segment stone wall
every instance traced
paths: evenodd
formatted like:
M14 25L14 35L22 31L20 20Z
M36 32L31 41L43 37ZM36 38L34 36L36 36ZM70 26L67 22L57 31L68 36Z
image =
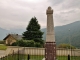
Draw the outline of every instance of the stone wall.
M63 56L67 56L68 54L72 56L80 56L80 49L57 49L57 54L58 56L62 55Z
M24 54L37 55L45 55L45 48L41 48L29 47L19 47L13 46L15 47L9 46L8 49L12 49L11 50L9 54L12 54L14 50L14 53L17 53L18 52L18 48L19 48L19 52L20 54ZM67 49L57 49L56 54L59 56L67 56L69 54L73 56L80 56L80 49L71 49L73 50Z

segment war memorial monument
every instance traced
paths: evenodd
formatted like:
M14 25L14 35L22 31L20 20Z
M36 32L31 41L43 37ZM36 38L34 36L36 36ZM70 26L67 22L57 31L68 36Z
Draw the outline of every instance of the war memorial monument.
M51 7L49 6L46 12L47 18L47 32L46 36L45 49L45 60L56 60L56 47L55 36L54 29L53 16L53 11Z

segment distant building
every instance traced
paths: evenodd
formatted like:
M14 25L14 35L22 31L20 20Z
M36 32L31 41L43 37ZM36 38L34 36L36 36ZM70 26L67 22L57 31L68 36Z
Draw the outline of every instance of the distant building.
M18 40L21 40L23 36L22 35L14 34L9 34L2 40L4 40L6 45L10 45Z

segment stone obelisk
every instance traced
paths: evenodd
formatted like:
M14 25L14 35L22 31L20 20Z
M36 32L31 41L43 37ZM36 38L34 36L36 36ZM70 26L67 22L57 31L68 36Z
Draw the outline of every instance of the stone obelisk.
M45 60L56 60L56 44L55 40L54 29L53 16L53 11L51 7L48 7L47 12L46 10L47 18L47 33L46 37L45 50Z

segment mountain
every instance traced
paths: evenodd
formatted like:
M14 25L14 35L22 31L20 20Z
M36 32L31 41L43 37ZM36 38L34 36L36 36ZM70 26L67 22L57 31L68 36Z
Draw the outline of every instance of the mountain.
M80 21L77 21L66 25L61 26L57 26L53 29L55 29L55 33L56 41L57 45L63 43L72 43L70 44L76 47L80 48ZM10 33L20 34L20 35L26 30L24 29L15 29L7 30L0 28L0 40L4 40L2 39L5 38L6 35ZM43 39L44 40L46 40L46 28L41 29L42 32L44 32ZM70 30L69 31L69 29L70 29Z
M14 29L8 30L1 28L0 29L0 40L2 40L9 34L17 34L21 35L25 30L26 29Z
M0 40L1 40L7 35L8 31L9 30L7 30L0 28Z
M65 25L61 26L58 26L53 29L55 29L55 33L56 41L57 45L63 43L67 43L79 48L80 48L80 21L76 21L76 22ZM40 30L44 32L43 39L44 40L46 40L46 28Z

